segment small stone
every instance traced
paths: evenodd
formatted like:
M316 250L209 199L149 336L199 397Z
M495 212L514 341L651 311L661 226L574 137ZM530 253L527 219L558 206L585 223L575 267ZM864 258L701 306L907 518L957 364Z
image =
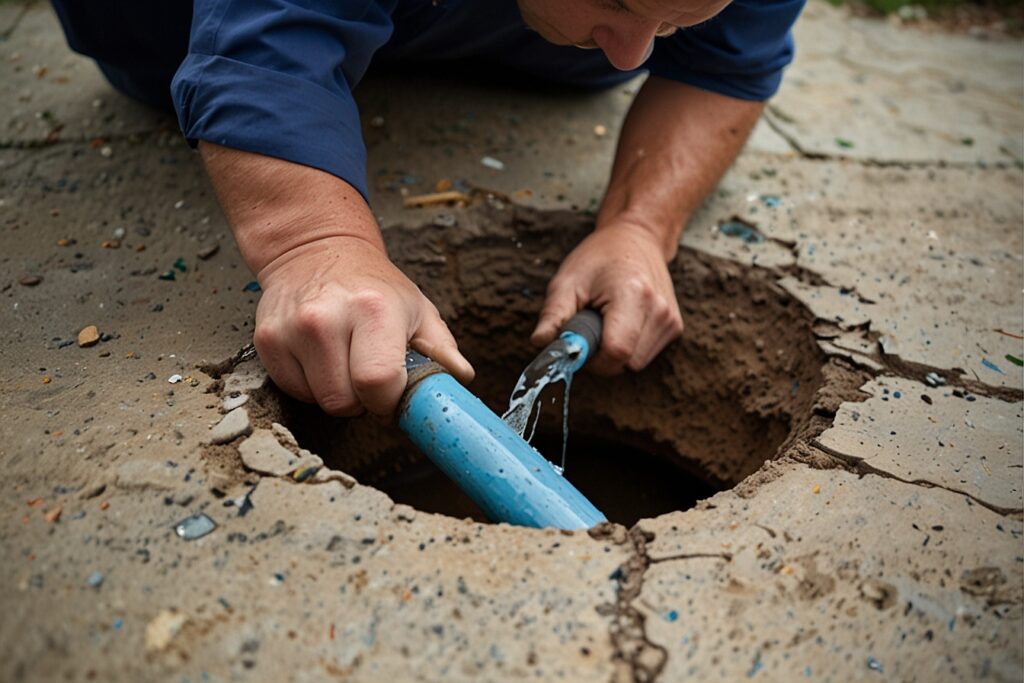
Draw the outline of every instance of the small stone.
M55 523L59 522L62 512L62 508L63 507L59 506L48 512L45 516L46 521L50 523Z
M505 170L505 163L495 158L488 156L484 156L486 157L481 158L480 163L484 166L493 170L500 171Z
M36 286L42 282L42 278L38 276L32 275L23 275L19 280L19 284L24 285L22 286L32 287Z
M95 325L89 325L81 330L78 334L78 346L83 348L92 346L96 344L100 341L100 333Z
M605 137L607 134L607 130L606 126L598 124L594 126L593 132L596 137L601 138Z
M310 481L318 484L333 481L339 482L344 488L349 489L353 488L358 483L353 477L344 472L323 467L317 471Z
M371 118L369 122L370 127L375 128L382 128L385 123L384 117L379 115L378 115Z
M104 158L108 158L112 157L113 151L112 146L106 145L100 148L100 153Z
M241 436L248 436L252 431L252 427L250 422L248 413L245 407L239 407L227 413L217 425L212 428L211 433L211 443L216 444L220 444L229 442Z
M145 644L147 651L154 652L164 651L188 621L188 617L176 611L164 609L160 611L156 617L147 624L145 632Z
M245 404L249 399L249 395L244 393L224 399L222 405L222 412L227 413Z
M126 232L125 228L121 227L117 227L113 232L113 239L120 240L124 239Z
M87 586L97 589L102 585L105 579L105 574L101 571L97 570L90 574L86 581Z
M197 253L197 257L201 260L207 260L216 254L219 250L219 244L214 244L201 248Z
M181 538L186 541L195 540L204 536L210 533L218 527L214 520L204 513L198 513L182 520L175 525L175 533Z
M322 459L301 448L298 454L294 453L279 442L274 433L270 430L258 429L238 447L244 465L250 470L275 476L285 476L295 471L322 466ZM306 474L306 479L316 471Z
M821 490L821 486L819 484L815 484L812 489L812 493L815 494L820 494Z
M449 179L445 178L438 181L435 185L434 191L437 193L446 192L452 190L454 183Z
M115 239L111 240L104 240L100 243L102 248L111 249L118 249L122 246L120 240Z
M182 381L182 375L178 374L173 374L167 379L168 383L174 384L178 383Z

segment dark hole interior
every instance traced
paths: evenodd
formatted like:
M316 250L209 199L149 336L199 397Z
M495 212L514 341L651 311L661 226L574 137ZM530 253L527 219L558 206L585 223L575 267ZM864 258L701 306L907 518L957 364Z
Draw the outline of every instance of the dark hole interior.
M769 273L682 249L671 270L687 327L683 338L669 346L645 371L609 378L580 373L572 384L567 477L612 520L629 525L640 518L691 507L698 501L736 484L777 454L812 414L824 362L810 327L814 319L777 286ZM484 209L460 212L458 226L439 228L433 226L393 227L385 232L392 258L437 305L478 374L469 388L500 416L519 375L537 352L528 341L543 299L542 292L565 254L591 229L590 218L566 212ZM394 500L428 512L481 519L481 513L391 424L372 417L340 419L281 396L280 417L305 447L319 454L327 464L389 494ZM557 464L561 454L561 384L547 390L534 447Z
M672 464L672 460L632 446L572 433L568 442L565 477L611 520L630 526L643 518L654 517L674 510L687 509L716 492L714 486ZM366 482L388 494L392 499L422 510L485 522L489 521L479 507L436 467L427 460L418 460L399 473ZM555 463L561 460L561 433L536 434L532 444ZM405 454L392 452L383 455L383 459L401 459Z

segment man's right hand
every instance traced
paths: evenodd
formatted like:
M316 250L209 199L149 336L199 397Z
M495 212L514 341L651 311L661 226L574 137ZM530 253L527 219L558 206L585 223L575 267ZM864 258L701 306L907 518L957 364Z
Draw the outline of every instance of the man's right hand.
M473 371L434 306L388 258L376 222L361 195L351 185L322 171L267 157L202 143L199 149L246 263L258 276L263 292L258 306L254 341L260 358L271 377L283 391L301 400L317 402L328 414L352 416L365 410L382 416L392 414L406 386L405 352L408 345L438 362L464 383L473 378Z
M280 388L298 399L317 403L332 415L353 416L365 410L378 415L391 415L406 386L405 356L407 344L450 369L462 382L473 378L472 366L460 354L454 339L434 306L377 246L358 237L327 237L295 248L272 261L257 275L264 291L257 310L254 343L265 368Z

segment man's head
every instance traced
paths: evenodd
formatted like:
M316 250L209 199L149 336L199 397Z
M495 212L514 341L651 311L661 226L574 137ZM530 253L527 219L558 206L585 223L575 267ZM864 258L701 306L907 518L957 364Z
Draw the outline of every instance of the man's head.
M639 67L650 55L655 37L670 35L678 29L698 24L716 15L729 4L730 0L517 0L522 14L527 24L552 43L575 46L586 49L600 48L616 68L629 70Z

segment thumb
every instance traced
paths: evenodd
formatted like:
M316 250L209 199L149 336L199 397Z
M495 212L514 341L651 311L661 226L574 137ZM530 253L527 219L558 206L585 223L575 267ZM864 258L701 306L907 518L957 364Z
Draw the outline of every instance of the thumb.
M427 314L425 319L410 341L410 345L417 351L443 366L464 385L469 382L475 377L475 372L472 366L459 350L456 341L447 326L437 313Z
M578 303L577 298L572 290L568 288L555 288L550 289L540 314L538 323L531 336L531 342L536 346L544 346L552 341L561 327L578 309Z

